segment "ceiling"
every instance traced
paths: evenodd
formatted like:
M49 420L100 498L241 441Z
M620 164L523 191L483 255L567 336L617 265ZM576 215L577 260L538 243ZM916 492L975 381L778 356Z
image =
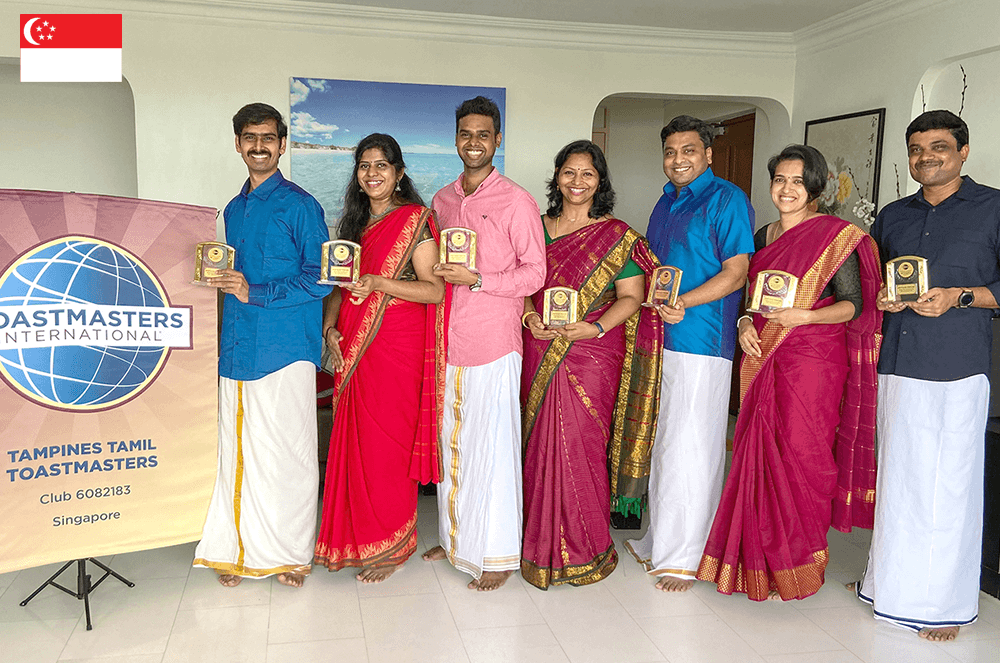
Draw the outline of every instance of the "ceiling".
M611 24L642 27L699 30L789 33L872 1L881 3L885 0L377 0L377 6L386 8L518 19L535 19L576 23ZM373 7L371 0L307 0L310 2Z

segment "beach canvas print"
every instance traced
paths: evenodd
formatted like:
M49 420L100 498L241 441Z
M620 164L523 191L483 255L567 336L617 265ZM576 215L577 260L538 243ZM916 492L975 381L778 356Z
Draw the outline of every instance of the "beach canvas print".
M318 199L324 208L327 224L335 230L343 208L343 196L353 169L353 151L358 142L372 132L392 134L402 148L407 171L428 207L435 192L461 174L463 167L455 148L455 110L464 100L482 95L494 101L501 111L501 131L506 129L505 88L429 85L292 77L290 81L290 132L291 179ZM502 144L492 161L499 172L504 173L504 152Z

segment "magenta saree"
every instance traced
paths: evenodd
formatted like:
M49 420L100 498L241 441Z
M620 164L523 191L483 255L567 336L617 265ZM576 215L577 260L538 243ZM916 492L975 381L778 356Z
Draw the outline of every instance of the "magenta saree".
M346 367L335 375L333 400L334 414L320 528L315 549L314 562L336 571L346 566L363 567L393 566L404 562L417 548L417 482L439 481L437 440L444 389L446 319L448 300L439 305L418 304L375 292L356 305L345 294L336 325L343 336L341 347ZM363 231L361 272L397 278L409 262L425 228L438 238L430 209L407 204Z
M836 325L805 325L789 330L756 314L752 319L761 340L762 357L745 356L741 368L741 406L734 435L733 460L698 573L697 578L717 583L719 593L745 592L751 600L765 600L773 589L785 600L806 598L821 588L828 559L827 533L831 525L846 532L853 526L870 528L873 524L875 472L874 437L877 359L882 315L874 303L882 282L877 248L873 240L856 226L835 217L819 216L799 224L753 256L748 277L751 284L764 269L779 269L801 277L794 306L813 310L834 304L834 297L818 299L832 276L854 250L859 256L864 310L856 320Z
M612 572L618 561L609 530L611 501L638 509L648 481L650 451L656 422L656 396L659 392L662 322L652 309L643 308L624 323L608 331L602 339L539 341L525 331L522 377L522 401L524 405L524 540L521 567L523 578L540 588L563 583L582 585L597 582ZM657 264L644 238L619 220L607 220L554 240L547 248L547 278L544 288L560 285L579 290L579 307L587 321L595 321L615 302L613 282L630 258L648 275ZM541 310L541 292L535 295L536 308Z

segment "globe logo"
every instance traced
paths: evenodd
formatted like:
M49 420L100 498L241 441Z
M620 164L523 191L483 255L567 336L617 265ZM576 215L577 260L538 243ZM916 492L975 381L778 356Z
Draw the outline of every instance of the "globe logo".
M68 235L25 251L0 277L0 376L24 397L46 407L72 411L99 411L118 407L136 396L157 377L172 347L183 344L164 339L163 334L190 335L190 308L171 308L164 290L153 273L138 259L120 247L101 239Z

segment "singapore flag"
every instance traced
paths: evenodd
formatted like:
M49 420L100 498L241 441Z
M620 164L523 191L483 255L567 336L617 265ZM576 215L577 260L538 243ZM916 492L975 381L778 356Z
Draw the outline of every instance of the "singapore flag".
M20 26L21 82L122 82L122 19L120 14L20 14Z

